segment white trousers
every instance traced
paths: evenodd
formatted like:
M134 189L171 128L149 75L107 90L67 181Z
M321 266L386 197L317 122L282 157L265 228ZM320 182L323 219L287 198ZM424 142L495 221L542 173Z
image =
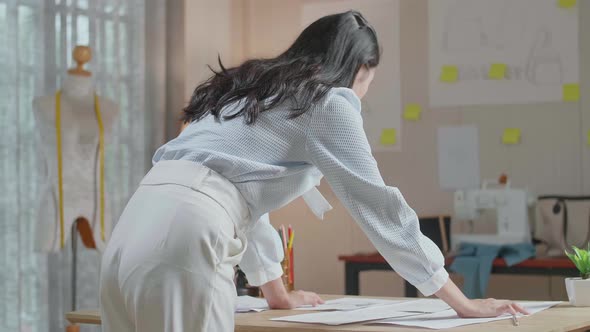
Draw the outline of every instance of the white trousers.
M163 332L182 331L199 332L234 331L234 311L236 292L233 279L234 273L233 267L239 263L247 244L241 228L249 218L247 205L236 188L228 180L207 168L189 161L163 161L156 164L142 181L140 186L129 202L115 228L103 255L100 282L100 291L102 326L104 332Z

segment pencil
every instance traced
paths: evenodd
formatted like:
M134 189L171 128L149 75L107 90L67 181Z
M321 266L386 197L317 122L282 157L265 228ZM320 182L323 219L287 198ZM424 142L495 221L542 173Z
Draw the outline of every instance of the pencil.
M277 228L277 231L279 235L281 243L283 243L283 236L280 228Z
M287 238L285 229L284 225L281 225L281 231L283 243L285 254L287 254L287 243L288 239Z
M292 248L288 250L289 260L289 282L292 286L294 283L294 267L293 254L293 250ZM291 245L292 247L292 244Z
M512 321L514 326L519 326L519 323L517 319L516 315L512 314Z
M293 245L294 235L294 231L290 231L290 235L288 243L288 250L290 251L292 249Z

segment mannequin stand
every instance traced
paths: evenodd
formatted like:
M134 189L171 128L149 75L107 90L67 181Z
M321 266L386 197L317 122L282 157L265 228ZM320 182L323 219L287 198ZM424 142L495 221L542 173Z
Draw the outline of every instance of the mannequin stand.
M72 286L71 284L72 294L72 312L77 310L76 302L77 268L77 247L78 233L80 233L82 241L85 247L91 249L97 249L92 235L92 229L88 220L83 217L79 217L74 222L72 229L71 239L72 245L72 271L71 278ZM75 324L66 326L66 332L80 332L80 326Z

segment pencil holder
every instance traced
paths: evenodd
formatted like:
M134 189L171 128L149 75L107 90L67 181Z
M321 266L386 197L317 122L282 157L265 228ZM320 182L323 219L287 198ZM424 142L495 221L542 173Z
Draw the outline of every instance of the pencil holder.
M293 266L292 251L288 254L286 253L284 258L281 264L283 271L282 281L285 287L289 292L294 290L293 270Z

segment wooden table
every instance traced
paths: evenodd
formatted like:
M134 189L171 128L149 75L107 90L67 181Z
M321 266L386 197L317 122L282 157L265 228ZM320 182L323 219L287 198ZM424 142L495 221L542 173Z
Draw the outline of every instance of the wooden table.
M459 328L445 329L444 332L456 332L469 331L480 332L507 329L520 332L552 332L570 331L581 332L590 330L590 307L583 308L570 306L563 304L536 314L530 317L519 318L520 326L514 327L510 319L492 322L484 324L470 325ZM236 332L268 332L272 331L291 332L300 331L317 332L328 331L397 332L434 331L427 329L402 327L387 325L370 325L352 324L340 326L331 326L270 321L271 318L305 313L301 311L281 310L272 310L259 313L250 313L236 314ZM93 324L98 326L101 322L100 315L98 310L82 310L66 314L66 319L74 324ZM334 295L321 295L325 299L331 299L345 297Z
M504 259L498 258L494 260L491 274L497 274L533 275L552 276L561 276L574 277L580 275L574 264L566 257L562 258L535 258L526 260L516 265L508 266ZM343 255L339 256L339 260L345 262L345 294L350 295L359 295L360 288L359 276L360 272L374 270L394 271L380 254L375 253L367 255ZM405 297L417 297L417 291L415 287L407 282L405 282ZM452 259L446 259L446 267L450 266Z

